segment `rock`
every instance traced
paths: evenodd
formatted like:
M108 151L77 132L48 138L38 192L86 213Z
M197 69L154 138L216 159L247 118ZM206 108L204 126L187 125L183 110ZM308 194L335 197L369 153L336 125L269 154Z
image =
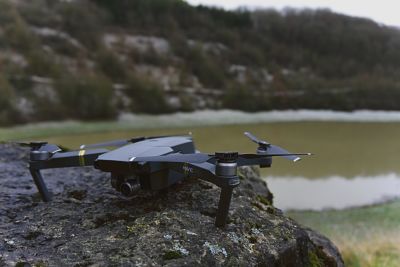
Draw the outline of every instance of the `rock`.
M13 266L19 263L44 266L160 266L304 266L343 266L343 262L337 248L326 238L286 217L272 205L272 195L265 182L261 180L257 168L241 168L241 184L234 191L229 217L229 222L225 229L215 228L214 223L219 194L219 188L203 181L191 179L172 187L166 192L142 192L130 199L123 198L111 187L108 175L91 168L77 168L50 170L44 172L45 179L54 195L54 200L48 204L36 200L37 193L27 169L27 157L23 155L29 151L12 145L2 144L0 148L0 237L0 265Z
M323 266L335 266L335 264L338 266L344 266L343 261L341 261L341 256L338 249L329 239L317 232L313 230L308 228L309 229L306 229L308 235L312 242L316 245L318 249L317 254L319 258L324 262Z

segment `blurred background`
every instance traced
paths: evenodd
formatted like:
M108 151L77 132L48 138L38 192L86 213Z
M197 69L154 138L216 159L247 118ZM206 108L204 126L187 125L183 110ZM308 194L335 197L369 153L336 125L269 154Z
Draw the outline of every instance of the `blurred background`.
M398 163L400 126L400 21L390 1L359 5L345 1L245 1L119 0L0 0L0 141L42 139L76 149L80 144L135 136L191 133L199 150L207 152L222 150L237 150L241 152L254 152L255 146L243 136L243 131L249 131L262 138L295 152L312 152L316 154L294 165L277 158L271 169L263 169L261 173L275 196L274 204L292 218L325 234L335 242L343 254L347 266L400 266L400 167Z

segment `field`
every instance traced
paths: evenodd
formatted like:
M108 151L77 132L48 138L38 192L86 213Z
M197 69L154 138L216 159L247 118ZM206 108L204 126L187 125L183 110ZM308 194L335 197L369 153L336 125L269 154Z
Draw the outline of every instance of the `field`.
M345 260L346 266L352 266L356 267L360 266L375 267L381 266L390 267L400 266L400 199L390 203L367 207L340 211L308 212L288 212L287 215L307 226L317 230L328 236L339 248Z

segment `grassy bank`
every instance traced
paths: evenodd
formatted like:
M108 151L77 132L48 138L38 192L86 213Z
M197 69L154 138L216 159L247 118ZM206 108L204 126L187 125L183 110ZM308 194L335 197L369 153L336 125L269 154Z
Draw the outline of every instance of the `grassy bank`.
M346 266L352 266L356 267L360 266L375 267L382 266L391 267L400 266L400 199L390 203L361 208L351 209L340 211L308 212L288 212L289 216L305 225L317 230L328 236L340 249L345 260Z

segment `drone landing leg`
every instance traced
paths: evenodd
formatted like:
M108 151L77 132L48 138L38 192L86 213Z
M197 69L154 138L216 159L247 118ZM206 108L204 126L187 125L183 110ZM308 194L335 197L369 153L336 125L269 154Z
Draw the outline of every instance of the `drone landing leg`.
M224 187L222 187L221 190L220 198L217 212L215 224L218 227L223 227L225 226L229 210L232 194L233 188L228 186Z
M30 168L30 172L32 176L38 190L44 202L48 202L51 201L51 195L48 190L45 184L42 176L40 172L40 170L36 169Z

